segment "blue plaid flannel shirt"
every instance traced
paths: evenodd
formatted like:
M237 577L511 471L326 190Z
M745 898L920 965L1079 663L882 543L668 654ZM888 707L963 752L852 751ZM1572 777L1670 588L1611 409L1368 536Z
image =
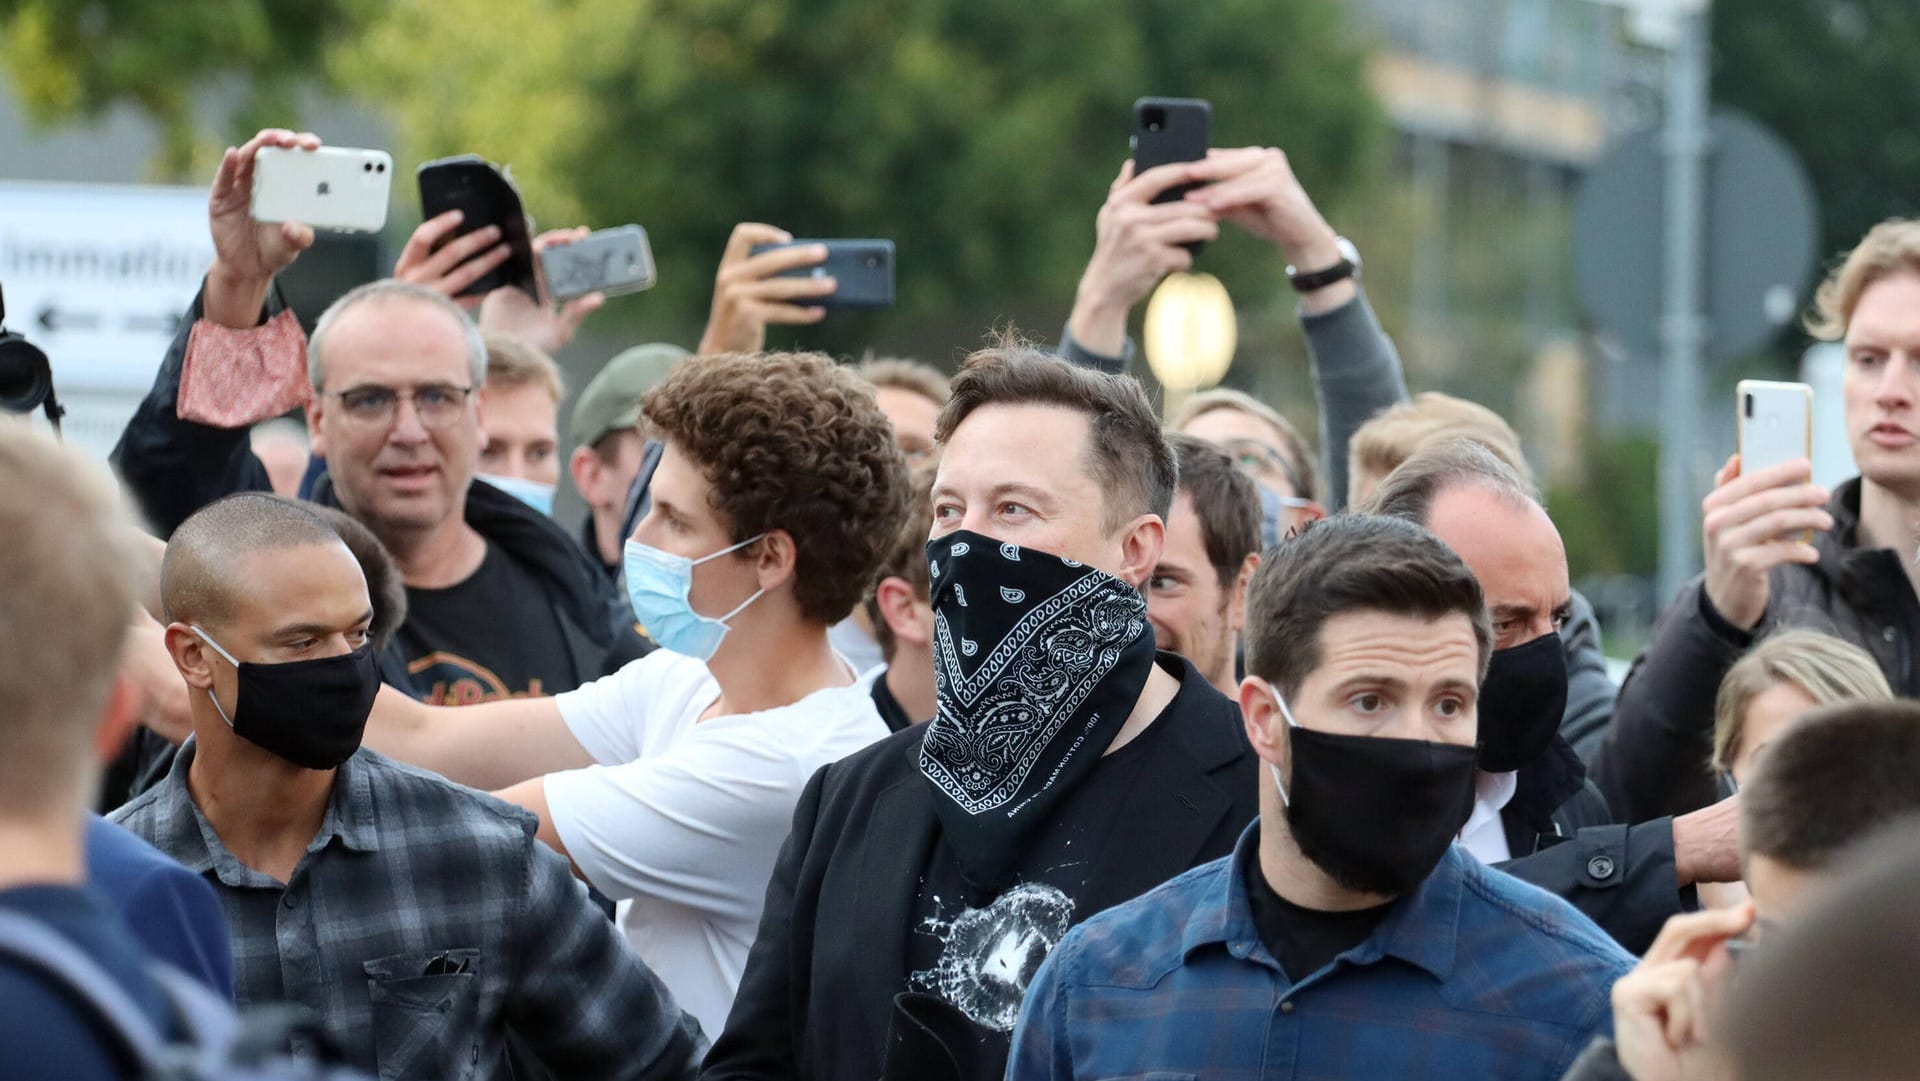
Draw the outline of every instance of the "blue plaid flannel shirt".
M1257 821L1241 838L1233 855L1193 869L1133 901L1099 914L1068 933L1043 965L1028 992L1013 1042L1008 1081L1127 1077L1219 1081L1414 1079L1426 1081L1557 1081L1593 1036L1611 1031L1610 987L1634 960L1576 909L1538 888L1484 867L1457 845L1450 848L1434 872L1387 916L1368 939L1319 970L1291 982L1261 940L1251 914L1245 875L1260 835Z

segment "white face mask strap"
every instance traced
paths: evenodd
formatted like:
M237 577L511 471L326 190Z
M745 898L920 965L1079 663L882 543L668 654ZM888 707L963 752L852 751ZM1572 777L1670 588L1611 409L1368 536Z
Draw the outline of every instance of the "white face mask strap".
M1280 711L1289 728L1299 728L1284 697L1272 684L1268 683L1267 688L1274 702ZM1276 786L1280 798L1284 807L1290 807L1290 798L1278 767L1269 761L1267 766Z
M190 625L190 629L197 635L210 647L224 658L238 670L238 662L230 654L199 627ZM223 721L233 728L233 722L219 702L213 688L209 687L207 691L210 701Z
M719 617L717 622L726 623L745 609L761 596L766 591L761 588L735 608L723 616Z
M763 532L731 546L717 551L699 559L690 560L690 565L698 565L738 550L754 543L767 535Z

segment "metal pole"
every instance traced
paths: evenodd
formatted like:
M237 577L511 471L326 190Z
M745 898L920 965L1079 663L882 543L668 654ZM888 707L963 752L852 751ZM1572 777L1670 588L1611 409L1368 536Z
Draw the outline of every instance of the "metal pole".
M1677 14L1679 32L1666 64L1667 88L1663 152L1666 156L1664 294L1661 330L1664 352L1661 380L1661 411L1659 591L1662 604L1695 574L1699 514L1694 473L1700 394L1700 364L1706 329L1701 311L1704 174L1708 148L1706 11L1702 11Z

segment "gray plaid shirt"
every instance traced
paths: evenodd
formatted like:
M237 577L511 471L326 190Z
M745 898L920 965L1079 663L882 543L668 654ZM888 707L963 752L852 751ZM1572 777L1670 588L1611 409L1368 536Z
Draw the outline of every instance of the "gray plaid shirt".
M521 809L362 749L338 770L324 820L287 884L247 868L226 849L189 794L186 777L196 749L189 741L164 780L111 817L210 881L220 898L233 941L237 997L242 1007L287 1001L313 1009L352 1064L385 1080L501 1077L508 1028L560 1079L693 1078L706 1043L697 1026L591 902L563 858L535 839L536 819Z

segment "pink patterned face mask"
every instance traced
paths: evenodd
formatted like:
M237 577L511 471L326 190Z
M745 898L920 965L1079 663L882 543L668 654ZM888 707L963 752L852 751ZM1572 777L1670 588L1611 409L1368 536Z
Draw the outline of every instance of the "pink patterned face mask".
M307 371L306 338L292 310L287 308L256 329L236 330L201 319L191 329L181 375L175 414L181 419L218 428L242 428L281 415L308 402L312 393Z

